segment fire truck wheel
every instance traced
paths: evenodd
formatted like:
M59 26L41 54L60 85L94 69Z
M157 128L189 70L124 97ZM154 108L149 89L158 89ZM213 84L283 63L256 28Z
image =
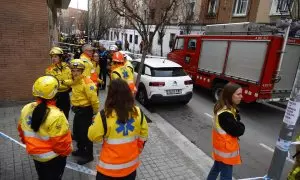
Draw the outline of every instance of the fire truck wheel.
M137 99L143 106L147 106L149 103L148 96L147 98L147 93L145 89L146 88L139 88L137 94L136 99L137 97Z
M213 87L212 91L213 101L215 102L219 100L219 97L225 85L224 83L216 83Z

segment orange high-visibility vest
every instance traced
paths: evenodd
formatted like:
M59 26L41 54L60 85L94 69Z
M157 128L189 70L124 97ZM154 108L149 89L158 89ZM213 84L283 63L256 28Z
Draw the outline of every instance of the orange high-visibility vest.
M218 111L214 118L214 123L212 131L213 150L212 155L213 159L217 161L223 162L224 164L233 165L241 164L240 150L239 146L238 139L237 137L234 137L226 133L221 127L219 123L218 115L219 115L224 112L228 112L233 114L236 119L236 114L235 110L223 109L219 111Z
M140 163L139 156L142 151L144 144L148 137L148 126L145 118L142 112L138 107L135 107L138 113L137 115L131 118L124 124L119 122L115 111L112 112L111 116L107 117L107 126L105 126L99 113L96 116L93 125L89 129L88 136L91 141L101 142L103 138L103 143L96 169L102 174L112 177L123 177L127 176L137 169ZM105 133L104 127L107 127L107 133Z
M26 150L33 158L35 160L42 162L46 162L60 155L65 156L69 155L72 151L72 143L71 134L68 122L66 118L63 113L56 107L52 105L47 104L49 111L48 115L44 122L41 125L38 131L34 132L31 128L31 120L34 109L39 103L33 102L25 105L21 112L20 121L19 119L18 127L19 135L23 143L26 144Z

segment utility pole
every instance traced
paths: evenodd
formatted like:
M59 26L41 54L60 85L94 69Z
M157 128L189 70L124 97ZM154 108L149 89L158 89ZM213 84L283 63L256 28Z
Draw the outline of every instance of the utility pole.
M275 149L271 163L268 172L266 179L279 180L281 177L284 166L292 140L293 135L295 130L295 126L297 122L299 116L300 106L300 68L298 64L298 68L296 76L293 87L287 107L285 113L282 126L277 140ZM291 21L281 21L281 27L285 27L285 35L283 47L281 52L284 53L287 41L290 28ZM282 60L283 54L282 54L281 58Z

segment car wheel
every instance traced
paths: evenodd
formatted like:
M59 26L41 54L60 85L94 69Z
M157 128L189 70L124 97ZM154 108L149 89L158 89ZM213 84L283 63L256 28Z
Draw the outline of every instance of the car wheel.
M149 103L146 90L144 88L140 88L137 93L137 99L143 106L147 106Z
M214 85L212 91L213 101L216 102L220 99L220 96L223 89L225 85L224 83L218 83Z

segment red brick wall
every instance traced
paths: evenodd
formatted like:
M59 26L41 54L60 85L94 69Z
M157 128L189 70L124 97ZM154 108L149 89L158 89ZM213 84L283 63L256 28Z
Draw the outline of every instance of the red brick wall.
M11 101L19 101L32 99L32 86L35 79L43 74L45 69L50 62L48 57L49 45L48 20L48 9L46 0L4 0L5 3L1 2L0 13L0 75L1 79L0 84L0 102Z

